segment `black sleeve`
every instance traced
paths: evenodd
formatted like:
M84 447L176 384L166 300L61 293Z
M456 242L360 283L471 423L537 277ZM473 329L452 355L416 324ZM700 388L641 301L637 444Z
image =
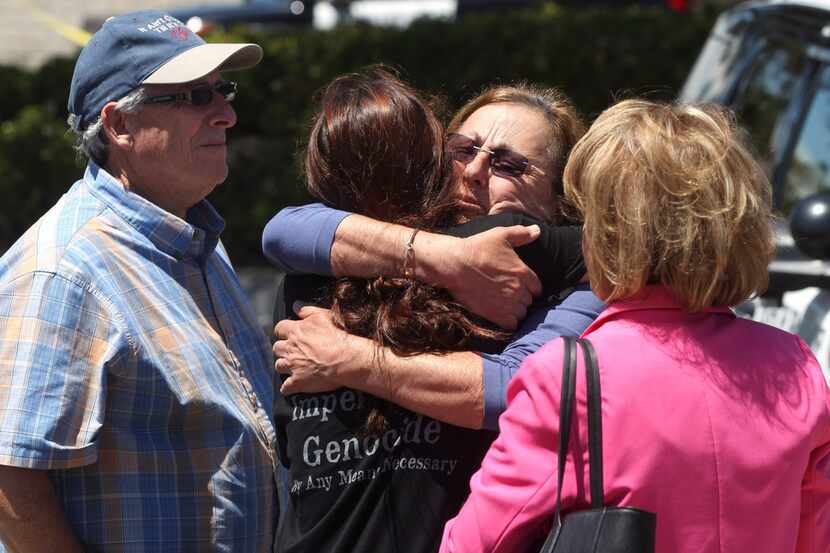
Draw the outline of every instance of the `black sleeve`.
M300 301L304 303L318 305L326 305L330 300L334 278L325 276L302 274L287 274L279 272L275 281L276 291L275 303L273 312L274 324L285 319L297 319L292 307L295 301Z
M333 278L315 275L289 274L278 272L275 280L276 292L275 303L273 313L275 324L285 319L298 319L292 308L294 302L298 300L309 304L328 304L327 297L331 295ZM284 466L288 468L287 439L284 422L290 419L291 408L285 398L279 391L280 385L288 377L278 374L275 380L273 413L276 424L277 448L280 461ZM272 342L276 339L271 332Z
M529 226L535 224L539 225L541 233L538 239L531 243L516 249L517 253L525 264L533 270L542 282L545 297L557 295L562 291L576 285L585 276L585 267L581 249L581 226L557 226L542 222L526 215L514 213L502 213L476 218L466 223L443 230L447 234L460 237L468 237L496 227L519 225Z

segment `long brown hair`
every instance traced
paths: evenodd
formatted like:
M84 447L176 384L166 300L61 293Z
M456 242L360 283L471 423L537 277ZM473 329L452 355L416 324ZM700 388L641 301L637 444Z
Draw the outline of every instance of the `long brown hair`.
M325 88L321 97L321 108L312 125L305 158L305 167L309 191L328 205L383 220L428 230L456 222L457 214L450 200L451 161L446 153L444 129L428 102L387 68L375 65L362 71L338 77ZM371 279L337 278L331 297L331 307L336 323L350 333L374 339L379 345L388 347L396 354L406 356L427 352L441 353L468 349L473 339L506 339L508 335L479 322L444 291L412 279L396 276L384 276ZM384 419L377 410L370 416L369 431L380 431Z
M309 192L327 204L345 210L366 215L376 219L427 228L448 223L454 217L447 199L450 162L444 147L444 129L428 103L384 66L372 66L362 71L337 77L323 90L320 110L313 122L305 158L305 170Z

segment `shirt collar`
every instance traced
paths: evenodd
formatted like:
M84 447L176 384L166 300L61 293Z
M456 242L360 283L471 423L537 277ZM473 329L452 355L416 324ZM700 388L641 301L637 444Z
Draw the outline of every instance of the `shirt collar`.
M693 314L687 311L667 286L655 284L645 286L642 290L633 296L624 299L611 302L586 330L584 334L593 331L610 319L625 315L630 312L649 310L670 310L686 313L693 316L703 314L725 314L732 317L737 317L728 306L713 306L705 309L701 312Z
M189 209L185 220L168 212L144 198L126 189L123 184L90 160L84 175L84 181L91 193L143 235L147 237L160 250L180 260L187 258L203 259L213 251L225 226L224 220L207 200L202 200Z

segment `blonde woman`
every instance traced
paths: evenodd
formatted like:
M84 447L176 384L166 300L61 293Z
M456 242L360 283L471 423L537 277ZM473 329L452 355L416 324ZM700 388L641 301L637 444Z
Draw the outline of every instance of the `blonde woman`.
M737 318L730 308L766 288L766 267L773 253L769 183L744 145L731 117L718 108L660 104L631 100L617 104L602 114L574 149L564 172L565 192L584 218L584 247L591 289L610 305L583 334L596 347L601 375L604 448L604 501L611 506L634 506L657 513L656 551L676 553L827 553L830 545L830 395L816 359L799 337L756 322ZM508 408L500 420L501 433L471 483L471 496L445 530L441 552L527 552L549 530L556 492L558 417L563 345L555 340L527 359L508 388ZM575 439L571 440L562 493L564 512L589 506L584 372L578 367Z

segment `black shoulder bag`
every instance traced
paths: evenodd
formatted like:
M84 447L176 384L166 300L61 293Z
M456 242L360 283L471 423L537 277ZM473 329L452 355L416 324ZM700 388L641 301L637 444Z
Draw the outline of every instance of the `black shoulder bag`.
M539 553L653 553L655 544L656 514L631 507L605 507L604 502L602 464L601 398L599 374L595 350L590 342L584 339L578 341L571 337L564 337L564 350L559 429L558 474L554 525ZM561 492L575 401L575 392L577 343L581 343L585 363L588 403L588 438L590 481L592 508L561 515Z

